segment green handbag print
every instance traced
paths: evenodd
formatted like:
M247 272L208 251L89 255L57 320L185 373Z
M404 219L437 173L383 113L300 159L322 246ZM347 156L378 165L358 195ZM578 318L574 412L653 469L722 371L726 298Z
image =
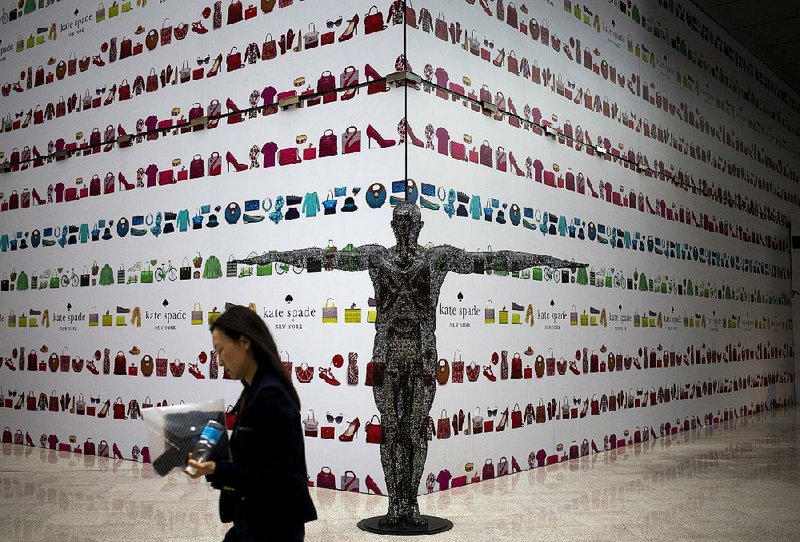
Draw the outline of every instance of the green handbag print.
M50 277L49 284L49 288L53 289L54 288L59 288L60 284L60 282L57 270L54 269Z
M149 284L153 282L153 272L151 268L149 262L146 269L144 268L142 269L140 277L140 282Z

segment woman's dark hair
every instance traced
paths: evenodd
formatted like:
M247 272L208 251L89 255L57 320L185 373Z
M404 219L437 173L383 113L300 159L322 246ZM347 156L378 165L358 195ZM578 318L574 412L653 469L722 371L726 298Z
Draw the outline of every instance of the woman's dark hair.
M281 363L277 347L265 323L254 310L242 305L228 305L226 311L209 327L212 332L216 329L220 330L233 340L237 340L243 336L247 337L250 341L253 354L259 369L265 370L271 373L281 381L295 401L298 409L300 409L301 403L296 390L292 383L291 379Z

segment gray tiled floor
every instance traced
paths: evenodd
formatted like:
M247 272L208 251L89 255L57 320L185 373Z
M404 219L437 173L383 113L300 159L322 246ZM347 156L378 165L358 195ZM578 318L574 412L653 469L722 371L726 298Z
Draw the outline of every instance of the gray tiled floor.
M603 540L800 540L800 444L797 406L682 434L652 442L502 478L421 498L422 512L447 517L455 523L454 529L435 538L442 541ZM0 449L0 534L1 540L34 542L153 541L218 541L226 529L218 522L216 494L204 483L191 480L177 472L165 478L152 477L149 466L5 444ZM311 489L321 519L307 526L307 541L376 540L380 537L364 534L355 525L359 519L384 513L387 501L379 497Z

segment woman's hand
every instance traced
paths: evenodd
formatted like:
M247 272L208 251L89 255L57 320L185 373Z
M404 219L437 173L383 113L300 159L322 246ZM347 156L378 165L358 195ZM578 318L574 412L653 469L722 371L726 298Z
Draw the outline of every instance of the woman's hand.
M195 479L204 476L214 474L216 466L216 462L212 461L203 462L201 463L196 461L191 458L191 454L189 454L188 465L195 469L195 474L191 474L187 473L190 477Z

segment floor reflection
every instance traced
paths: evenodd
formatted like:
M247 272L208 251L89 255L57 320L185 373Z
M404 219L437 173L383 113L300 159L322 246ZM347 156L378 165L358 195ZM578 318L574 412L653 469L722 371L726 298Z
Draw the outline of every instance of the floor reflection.
M437 536L441 540L536 540L546 533L548 539L594 538L624 540L692 538L794 540L800 524L795 503L800 502L800 479L797 407L792 407L741 418L471 485L422 496L419 501L424 512L451 518L456 526L452 532ZM46 541L168 540L221 541L226 528L217 521L217 494L205 483L175 472L163 478L155 476L149 464L4 443L0 447L0 515L5 540ZM356 520L385 512L386 498L336 491L311 489L321 519L307 526L307 540L372 540L355 527Z

